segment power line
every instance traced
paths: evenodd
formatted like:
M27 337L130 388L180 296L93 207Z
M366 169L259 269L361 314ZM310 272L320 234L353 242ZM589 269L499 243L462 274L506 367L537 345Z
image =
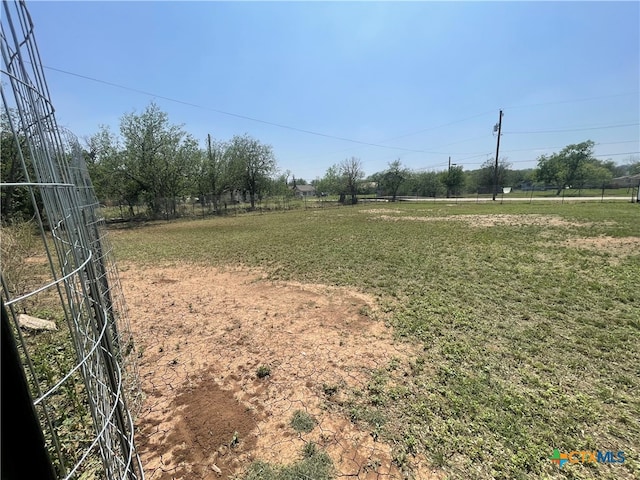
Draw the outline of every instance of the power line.
M640 154L640 150L635 152L612 153L598 154L594 154L594 158L597 157L606 157L626 155ZM517 160L507 162L512 164L531 163L536 162L540 159L535 158L537 159ZM437 167L446 167L446 163L441 163L437 164L434 164L429 167L424 167L420 169L416 169L417 171L422 170L430 169ZM486 162L465 162L465 166L483 165ZM457 162L460 162L465 159L461 159Z
M143 90L87 76L48 66L44 66L44 68L65 74L122 89L172 102L221 114L281 128L317 136L328 138L381 148L421 153L421 150L410 149L402 147L384 145L347 138L300 128L243 115L225 111L157 94Z
M560 149L566 147L566 145L560 145L562 146L535 147L519 149L502 150L503 153L524 152L556 149ZM459 154L452 153L452 155L470 155L470 156L462 158L455 160L460 162L468 159L472 159L478 157L486 155L491 155L493 152L480 152L476 153L472 152L466 152L464 153L457 153ZM602 145L610 145L628 143L638 143L638 140L625 140L627 141L607 142L601 142L595 143L595 146ZM625 153L622 153L623 156Z
M594 144L597 145L609 145L613 144L632 143L640 143L639 140L635 139L637 140L618 141L616 142L601 142ZM555 148L562 148L560 147L552 147Z
M640 151L636 151L634 152L629 152L613 153L593 154L593 158L600 157L610 157L612 156L631 155L640 153ZM537 159L532 159L528 160L518 160L510 162L511 163L521 163L536 162L539 160Z
M600 99L613 98L622 96L637 95L640 91L636 91L630 92L609 95L581 98L561 101L532 104L519 105L508 107L508 109L526 108L530 107L572 103L577 103L585 101L590 101ZM455 120L447 123L410 132L382 140L379 142L386 142L428 131L437 129L471 120L494 112L494 109L493 109L458 120ZM425 153L441 153L439 152L422 152Z
M527 148L521 149L516 149L506 150L502 153L520 152L524 151L541 150L547 150L559 148L564 148L567 146L562 144L562 146L544 147ZM602 145L608 145L628 143L639 143L638 140L628 140L630 141L608 142L603 142L595 143L595 146Z
M311 135L334 139L362 145L414 153L423 153L439 155L446 155L450 153L419 149L413 149L397 146L383 145L379 143L367 142L305 129L260 119L249 116L221 110L165 96L139 89L49 66L42 66L50 70L102 84L183 105L214 112L220 114L299 132ZM581 131L627 127L640 125L639 123L629 123L627 124L607 125L603 126L568 129L502 132L504 134L531 134ZM386 142L463 122L483 116L494 111L490 110L461 119L399 135L380 142ZM535 104L512 106L508 109L578 102L632 95L639 93L632 92L601 96ZM476 137L471 139L461 140L437 147L441 148L485 137ZM482 153L475 156L486 155ZM455 153L451 155L461 155Z
M610 125L589 127L570 129L543 130L531 131L517 131L503 132L506 134L530 134L547 133L566 132L570 132L591 130L606 129L627 127L632 126L636 126L640 125L640 123L635 122L637 123L633 123Z
M630 155L639 154L640 152L640 151L634 151L632 152L610 153L594 154L594 157L611 156Z
M633 152L610 153L594 154L592 158L603 157L609 157L616 156L629 155L640 154L640 151L631 151ZM428 167L424 167L415 170L422 170L431 169L437 167L446 167L447 163L445 162L443 163L433 164ZM539 158L534 159L518 160L510 161L507 163L528 163L537 162ZM488 152L486 153L480 154L465 158L460 159L456 159L457 162L462 162L462 161L486 155L491 155L493 152ZM465 162L465 165L481 165L486 162Z
M469 155L476 156L485 155L485 153L465 152L446 152L427 150L419 150L414 153L424 153L440 155ZM536 150L544 150L556 148L563 148L567 145L560 145L562 146L544 147L539 147L520 149L516 149L503 151L503 153ZM485 138L487 135L483 135L453 142L436 147L437 149L441 149L445 147L471 141ZM610 142L600 142L594 144L597 145L606 145L626 143L638 143L638 140L624 140L626 141ZM611 126L607 127L589 127L589 129L604 128L612 128L615 126ZM506 133L529 133L527 132L502 132L503 136ZM570 132L574 130L566 130ZM637 124L629 124L632 125L639 125ZM473 158L472 156L467 158Z
M229 112L161 95L136 88L88 76L49 66L43 66L47 69L68 75L126 90L184 105L215 112L221 114L291 130L318 136L356 143L369 146L413 152L418 153L424 153L445 154L441 152L433 152L394 146L382 145L378 143L366 142L339 136L332 135L291 126L231 112ZM382 140L379 142L385 142L394 140L445 127L477 118L493 112L493 110L489 110L481 113L435 126L422 129L403 134ZM454 143L461 143L468 140L464 140Z
M531 104L517 105L504 108L506 109L510 109L527 108L539 106L556 105L558 104L575 103L586 101L590 101L594 100L612 98L624 96L638 95L640 92L640 90L635 90L637 91L615 94L607 95L591 97L569 100L550 102Z
M397 136L384 140L382 141L389 141L414 135L428 131L437 129L449 126L460 123L480 117L494 112L493 109L462 119L453 121L443 124L437 126L429 127ZM429 153L428 151L424 153Z
M463 155L467 153L446 152L427 150L411 150L410 153L418 153L440 155ZM487 136L485 135L480 136L457 141L435 147L438 149L449 146L485 138ZM352 147L323 154L315 155L311 157L303 157L306 159L324 157L353 150L358 147ZM450 125L450 124L457 123L468 120L485 114L480 114L465 119L452 122L431 128L434 129ZM382 140L383 142L393 140L394 138ZM394 137L399 138L401 137Z
M495 110L490 110L462 119L453 121L443 124L384 139L379 142L386 142L440 128L460 123L486 115L493 112ZM520 132L503 132L503 134L508 133L517 134L540 133L564 132L588 130L603 128L612 128L622 126L630 126L639 124L631 124L627 125L618 125L599 127L590 127L582 129L573 129L546 131ZM549 102L548 104L570 103L598 99L630 95L634 93L624 93L613 95L578 99L559 102ZM439 155L466 155L472 153L443 152L432 150L412 150L413 153L423 153ZM485 138L485 136L481 136L453 142L435 147L437 149L469 141ZM307 158L315 158L344 152L352 150L357 147L336 151ZM526 151L531 149L523 149L519 150L510 150L507 152ZM525 105L521 107L527 106L548 105L546 103L531 105ZM563 148L565 145L557 147L545 147L548 148ZM609 144L620 143L626 142L609 142ZM636 141L627 141L630 143ZM520 108L518 107L509 107L512 108Z
M467 142L486 138L486 134L481 136L475 137L457 141L453 142L437 147L435 148L441 148L449 146ZM448 153L433 151L422 151L422 153L439 154L444 155L448 155ZM453 155L459 155L456 153L450 153Z

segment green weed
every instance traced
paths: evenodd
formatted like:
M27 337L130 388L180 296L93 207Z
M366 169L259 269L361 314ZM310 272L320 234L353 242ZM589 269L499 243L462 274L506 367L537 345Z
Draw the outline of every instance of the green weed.
M256 372L256 376L258 379L262 379L271 375L271 370L270 366L266 365L262 365L257 368Z
M290 422L291 427L296 431L300 433L302 432L309 433L315 428L316 424L316 420L309 414L302 410L296 410L293 415Z
M314 444L308 443L303 447L302 459L290 465L285 466L275 465L260 461L255 462L250 465L242 480L299 480L303 479L324 480L329 480L335 478L335 474L333 464L330 458L325 452L319 451Z

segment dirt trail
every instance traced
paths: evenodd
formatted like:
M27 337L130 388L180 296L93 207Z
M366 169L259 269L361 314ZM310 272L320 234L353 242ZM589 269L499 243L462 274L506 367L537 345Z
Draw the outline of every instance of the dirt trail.
M339 475L362 479L403 478L391 461L391 447L358 428L335 409L326 409L328 401L338 402L346 388L366 386L370 369L385 366L393 358L403 361L415 354L412 346L393 342L391 333L382 321L371 319L366 313L377 309L373 299L352 290L327 286L267 281L259 271L225 270L189 265L145 268L125 264L121 269L121 279L129 310L132 330L136 339L141 382L145 397L142 413L137 421L137 441L148 480L191 479L225 479L242 472L254 459L288 465L297 460L305 443L311 440L324 448L331 457ZM309 433L298 434L289 424L295 410L304 410L316 419L318 425ZM414 470L416 478L425 479L438 477L423 462L415 460ZM269 367L270 375L258 379L256 372L260 366ZM327 391L336 386L338 392L328 398Z

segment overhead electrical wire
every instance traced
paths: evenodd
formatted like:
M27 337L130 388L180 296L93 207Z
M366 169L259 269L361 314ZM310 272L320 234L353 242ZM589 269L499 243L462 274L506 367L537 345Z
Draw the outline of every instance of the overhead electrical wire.
M635 151L633 152L610 153L594 154L593 157L606 157L626 155L640 154L640 151ZM523 163L536 162L538 161L537 157L536 159L518 160L510 161L507 163ZM479 164L481 163L469 163L469 165L472 165Z
M612 98L626 96L636 95L640 94L640 90L635 90L637 91L606 95L591 97L569 100L546 102L531 104L518 105L505 107L505 110L509 109L528 108L540 106L556 105L561 104L572 103L576 103L586 101L590 101L602 99Z
M442 145L434 149L415 149L381 144L388 142L468 121L492 113L493 109L464 118L394 136L375 142L368 142L301 128L222 110L162 95L104 80L48 66L43 67L50 70L102 84L183 105L214 112L220 114L280 128L316 136L338 140L361 145L407 152L411 154L420 153L438 155L464 155L459 153L450 153L435 151L441 148L483 138L485 136L461 140ZM631 123L575 128L544 130L518 131L506 131L502 134L511 135L554 133L571 132L629 127L640 125L636 123ZM512 109L561 104L573 103L638 94L638 92L625 93L578 99L505 107L509 110ZM489 157L493 152L485 152L476 154L468 153L472 156L455 159L459 162L485 156ZM596 154L595 157L629 155L638 154L638 152ZM503 153L536 150L545 150L564 147L541 147L533 149L508 150ZM439 167L445 167L449 162L442 162L418 170L433 169ZM629 141L598 143L603 145L607 144L632 143L636 140ZM533 160L518 160L510 163L529 163L537 161ZM466 162L467 165L480 165L485 162ZM332 154L350 150L357 147L352 147Z
M221 114L290 130L317 136L370 146L389 149L413 152L421 152L418 150L401 147L385 145L357 140L310 130L300 128L256 118L240 114L225 111L161 95L135 88L87 76L48 66L44 66L44 68L80 78L122 89L180 104L210 111Z
M558 148L562 149L566 147L566 144L561 146L547 147L538 147L532 148L518 149L504 150L503 153L516 152L524 151L541 150L546 150ZM626 141L612 142L601 142L595 143L595 146L600 145L610 145L614 144L633 143L639 143L638 140L624 140Z
M425 128L407 133L396 136L382 141L383 142L390 141L409 136L415 135L419 133L423 133L429 131L445 127L471 120L494 112L494 109L492 109L463 119L451 121L444 124L439 125Z
M620 128L632 126L636 126L640 125L637 121L636 123L632 123L597 126L589 127L566 129L543 130L529 131L507 131L502 133L507 135L511 134L534 134L545 133L568 132L583 131L592 130L607 129L616 128Z
M88 76L49 66L42 66L50 70L95 82L149 96L192 107L212 111L221 114L235 117L308 134L345 141L362 145L398 150L415 153L445 154L441 152L437 152L384 145L370 142L366 142L304 129L259 119L252 117L225 111L157 94L143 90ZM459 123L491 113L492 110L458 120L408 133L403 134L384 141L388 141L409 136L426 131L445 127L454 124ZM458 141L444 145L445 146L461 143L483 137L476 137L476 138Z
M492 113L495 110L490 110L472 116L438 125L406 133L379 141L381 143L395 140L420 133L441 128L460 123ZM305 157L306 159L313 158L317 158L320 156L324 156L333 155L339 153L343 153L357 148L359 147L352 147L310 157ZM412 153L425 153L443 155L449 154L447 153L425 150L416 150ZM435 148L442 148L442 147L473 140L480 138L484 138L484 136L455 142Z
M613 153L595 154L594 157L602 157L606 156L609 157L614 156L627 155L640 154L640 151L633 152ZM448 165L448 161L443 163L433 164L428 167L423 167L417 170L421 170L432 169L438 167L445 167ZM537 162L539 159L527 159L525 160L518 160L510 161L507 163L530 163ZM469 166L472 165L481 165L486 162L465 162L465 165ZM469 159L484 155L485 154L481 154L474 157L469 157ZM457 162L460 162L466 159L458 159ZM489 153L486 154L489 155Z
M561 149L567 146L562 144L561 146L539 147L535 147L519 149L503 150L502 153L521 152L541 151L542 150ZM456 158L455 161L463 161L469 159L475 158L480 156L489 155L493 154L493 150L489 152L468 152L455 154L453 153L450 155L470 155L462 158ZM638 140L624 140L626 141L608 142L601 142L595 143L595 146L602 145L609 145L629 143L638 143ZM622 153L623 155L627 153Z
M231 112L229 112L177 99L108 81L99 79L92 77L45 65L44 68L61 73L114 87L157 98L192 107L212 111L221 114L252 121L309 134L377 147L411 151L418 153L431 153L421 150L409 149L395 146L381 145L379 143L389 141L448 126L463 122L486 115L494 110L490 110L461 119L430 127L406 133L383 140L378 143L368 142L323 133L291 126Z
M593 154L593 157L607 157L627 155L633 155L640 154L640 151L630 151L632 152L610 153L597 153ZM495 152L485 152L483 153L473 154L472 156L452 159L458 164L461 162L479 157L493 155ZM524 149L503 151L503 153L507 153L517 151L546 150L554 148L565 148L564 147L541 147L533 149ZM510 161L509 163L524 163L537 162L538 158L535 159L519 160ZM622 142L606 142L595 144L600 145L626 143L636 142L635 141L626 141ZM432 168L440 166L447 166L449 162L443 162L441 163L433 164L429 167L424 168ZM480 165L485 162L465 162L466 165Z
M395 136L378 142L368 142L301 128L213 108L135 88L49 66L44 66L44 68L61 73L110 86L184 105L246 120L321 137L334 139L362 145L415 153L424 153L440 155L448 155L448 153L422 149L414 149L389 145L382 145L381 143L390 141L449 126L483 116L495 110L490 110L457 120ZM503 132L503 134L533 134L580 131L617 128L640 125L640 122L623 124L599 126L571 129L544 130ZM508 109L525 108L539 106L569 103L573 103L638 94L637 92L632 92L569 100L507 107ZM475 138L453 142L439 147L440 148L485 137L475 137Z

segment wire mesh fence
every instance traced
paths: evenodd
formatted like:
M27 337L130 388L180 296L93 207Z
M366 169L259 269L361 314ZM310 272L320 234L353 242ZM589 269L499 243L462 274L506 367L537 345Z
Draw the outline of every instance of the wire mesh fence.
M144 475L135 446L132 413L140 402L133 342L115 261L79 143L73 134L57 126L34 35L33 24L25 3L3 1L0 44L2 57L2 202L2 301L30 394L54 478L67 479L76 478L143 479Z

